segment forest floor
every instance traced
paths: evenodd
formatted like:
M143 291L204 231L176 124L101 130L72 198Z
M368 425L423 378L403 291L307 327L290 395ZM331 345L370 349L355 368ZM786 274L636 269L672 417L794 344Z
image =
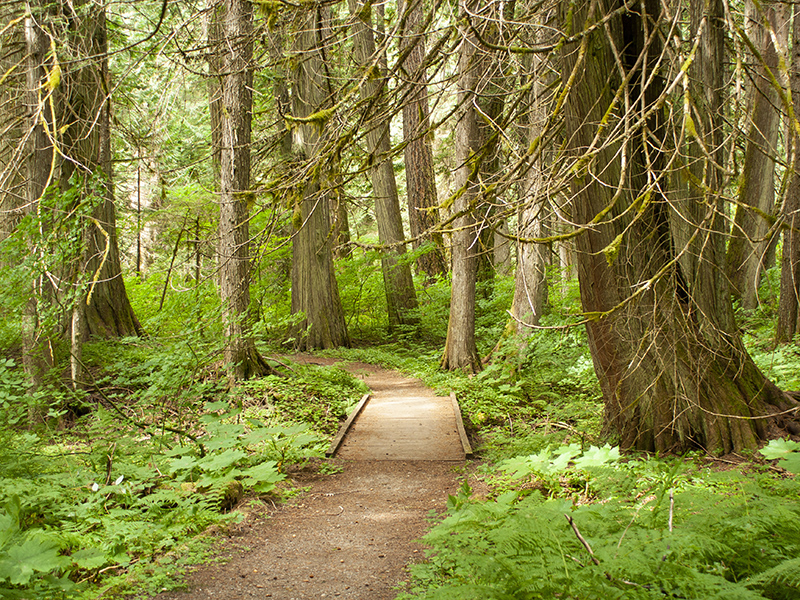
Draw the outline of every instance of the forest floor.
M444 511L448 495L456 493L465 472L464 461L404 460L360 460L332 459L341 472L325 475L313 463L290 475L292 485L303 491L284 504L245 510L245 519L219 535L226 537L220 561L196 567L188 576L189 591L161 593L156 600L228 600L254 598L285 600L332 598L355 600L388 600L395 597L398 588L407 577L406 566L423 558L423 547L418 540ZM364 378L371 389L393 389L393 394L407 394L411 397L434 393L419 382L371 365L354 363L346 365L348 370ZM300 357L310 362L331 364L334 360L315 357Z

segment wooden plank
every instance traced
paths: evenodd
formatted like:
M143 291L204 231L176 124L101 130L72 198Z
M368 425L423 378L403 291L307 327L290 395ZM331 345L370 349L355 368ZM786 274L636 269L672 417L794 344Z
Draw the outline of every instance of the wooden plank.
M455 414L457 428L464 452L466 458L471 458L473 454L471 447L464 428L461 411L455 393L451 392L450 396Z
M368 392L361 399L356 407L342 426L328 449L325 453L327 457L333 456L341 444L348 430L369 399L370 395Z

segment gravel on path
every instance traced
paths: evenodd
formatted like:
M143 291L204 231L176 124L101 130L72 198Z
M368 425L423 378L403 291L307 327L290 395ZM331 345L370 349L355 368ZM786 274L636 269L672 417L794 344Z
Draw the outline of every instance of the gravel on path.
M307 599L392 600L396 595L398 586L407 579L407 565L423 558L423 547L418 541L430 527L432 519L438 519L444 512L448 495L457 493L465 461L403 460L363 461L332 459L342 470L334 475L324 475L309 467L293 475L293 484L309 489L270 513L265 520L250 516L243 522L229 528L224 562L198 566L188 577L189 591L162 593L155 600L228 600L249 599L294 600ZM412 395L431 393L422 383L398 386L400 374L370 365L349 365L374 390L403 387L403 392Z
M305 474L296 481L299 486L310 486L310 490L274 511L269 519L253 522L249 519L231 529L232 541L227 562L201 566L188 577L190 591L160 594L157 600L227 600L251 598L285 600L332 598L354 600L391 600L397 593L396 587L406 579L406 566L423 558L423 546L416 541L429 529L430 520L443 512L448 494L456 494L459 484L458 468L462 463L425 461L379 461L355 462L333 461L345 468L335 475Z

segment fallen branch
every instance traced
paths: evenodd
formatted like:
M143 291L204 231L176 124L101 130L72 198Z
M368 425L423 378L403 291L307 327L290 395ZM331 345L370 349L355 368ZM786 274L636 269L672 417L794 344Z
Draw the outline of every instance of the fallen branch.
M592 549L589 544L581 534L579 530L572 517L566 514L565 513L565 517L571 526L575 534L579 541L580 541L591 557L591 558L595 565L599 566L600 564L599 560L595 557ZM610 580L611 579L610 575L606 573L606 577Z

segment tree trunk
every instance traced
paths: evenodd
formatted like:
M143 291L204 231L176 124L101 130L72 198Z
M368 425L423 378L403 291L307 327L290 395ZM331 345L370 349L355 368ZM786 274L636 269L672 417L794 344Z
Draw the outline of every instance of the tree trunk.
M707 235L688 278L681 273L673 245L670 211L676 205L664 148L668 124L677 138L681 123L664 124L658 111L648 112L664 90L664 81L651 71L661 53L659 37L649 34L662 25L659 1L645 0L641 12L613 18L607 30L598 29L563 49L565 83L575 74L564 108L568 152L576 160L572 185L572 216L584 225L603 214L597 225L587 229L577 238L579 278L591 354L605 399L607 427L617 435L622 447L654 451L682 451L697 447L716 454L755 448L766 433L766 413L789 406L789 399L760 373L746 352L733 322L729 295L725 289L708 298L723 261L714 214L719 178L712 164L705 164L708 197L701 204L710 214L686 246L693 249L696 238ZM712 1L694 63L704 69L718 69L722 62L721 45L723 21L717 2ZM708 72L690 88L699 111L720 109L718 80ZM598 2L590 15L588 1L576 7L573 23L584 27L623 5L615 0ZM607 111L620 88L627 110L619 112L629 133L624 139L607 137L617 123L607 123ZM697 133L714 153L720 148L716 121L695 116ZM621 162L621 143L625 145L629 162ZM626 48L616 61L612 48ZM699 21L693 20L692 35L698 31ZM706 96L699 95L700 80Z
M428 100L427 77L425 66L426 50L422 0L401 0L398 8L403 26L400 37L400 52L405 55L401 68L410 87L403 104L403 134L406 145L404 151L407 199L412 246L415 251L425 244L430 248L417 258L417 269L426 275L429 282L447 274L447 263L445 258L443 236L437 228L439 222L438 205L431 138L430 112Z
M25 127L24 99L25 81L25 50L24 23L20 23L15 26L6 28L0 35L0 73L4 80L0 88L0 243L9 237L15 230L22 213L23 200L25 196L24 156L22 140ZM22 13L24 6L21 2L8 1L0 6L0 22L5 26ZM0 259L0 269L4 266L2 257Z
M458 70L458 101L460 108L456 131L456 189L453 209L457 215L453 222L452 247L452 277L450 310L446 343L441 364L443 368L451 370L460 369L476 372L481 368L475 337L475 314L478 242L478 232L473 211L480 200L480 187L478 173L480 165L479 156L483 146L475 102L480 76L476 34L465 22L473 20L472 15L476 14L477 0L463 0L462 17L462 38Z
M500 219L495 227L494 236L493 265L495 272L502 276L507 276L511 274L512 270L512 260L511 258L512 244L509 234L508 219Z
M517 224L517 267L515 273L515 291L511 307L512 331L523 340L529 336L532 330L530 326L538 324L547 302L548 290L546 271L550 249L547 245L528 242L527 239L544 237L548 215L548 184L543 153L534 156L521 184L521 198ZM552 98L546 93L550 83L543 67L549 60L534 54L526 65L532 85L528 98L527 134L523 139L523 152L540 142ZM550 31L541 25L550 19L545 16L536 24L544 31ZM543 34L544 41L552 41L552 34Z
M95 209L85 228L84 276L90 280L85 295L85 308L78 311L87 321L79 328L86 331L84 336L115 337L140 335L142 330L129 301L122 276L117 234L114 198L111 148L110 97L110 78L108 73L106 16L104 7L85 1L73 3L78 17L72 21L70 34L76 49L86 53L93 58L87 65L63 75L66 81L64 118L78 117L64 133L64 144L67 154L89 170L82 178L85 186L92 174L99 179L81 194L93 194ZM67 190L76 166L66 160L62 165L60 177L62 189Z
M290 330L298 350L317 349L350 345L333 265L330 215L332 189L327 163L323 155L326 139L321 134L321 127L307 117L330 107L332 96L325 63L323 30L330 17L328 8L322 6L304 7L304 18L295 41L295 66L293 96L294 137L298 153L308 161L301 196L295 200L292 270L292 315L303 314L303 319Z
M223 25L222 21L224 17L220 0L208 0L207 35L211 51L207 53L207 58L209 69L208 87L209 107L209 119L211 138L211 164L214 181L220 181L221 174L222 134L223 90L224 64L223 51L221 47L224 38Z
M390 333L405 325L417 326L419 318L417 311L417 300L409 262L402 259L406 251L404 234L391 152L390 129L390 118L383 115L386 82L385 69L385 49L376 50L371 7L358 0L349 0L356 58L361 67L374 74L361 83L361 100L364 107L369 168L373 191L379 242L384 247L381 254L382 269L387 303Z
M480 284L477 290L485 300L493 296L495 271L494 255L497 242L495 214L499 203L495 192L498 181L502 178L501 167L502 160L500 131L504 129L502 121L509 81L505 74L505 58L496 50L485 47L481 41L474 58L479 77L476 87L476 101L480 109L478 120L479 135L482 142L479 178L481 189L481 208L476 213L479 229L477 279ZM481 31L481 38L491 44L505 44L508 21L513 22L515 0L506 0L501 3L491 2L478 5L480 17L474 25Z
M219 264L219 283L226 340L224 356L231 380L240 380L269 372L269 368L257 351L251 331L252 321L250 302L249 203L254 194L250 189L250 159L252 108L253 10L249 0L224 0L221 18L221 43L218 47L222 57L222 86L219 110L220 124L220 203L218 260Z
M782 45L786 45L788 28L782 16L782 10L770 2L759 4L761 11L751 0L746 3L747 33L761 55L762 63L758 63L753 78L751 122L739 187L738 203L727 253L729 277L733 292L741 298L742 308L752 310L758 305L757 292L763 270L767 267L766 260L776 232L764 215L772 215L775 207L775 159L777 155L781 120L778 92L768 78L767 69L778 75L778 54L764 21L769 23Z
M346 259L352 256L351 238L347 203L343 195L337 187L332 199L332 222L334 244L333 251L334 257L338 259Z
M52 86L46 86L48 74L47 54L49 49L48 36L39 24L46 24L50 18L46 10L40 5L32 5L32 14L25 19L26 65L26 103L25 112L29 120L27 124L29 132L25 153L26 157L25 166L27 181L25 193L25 210L28 215L38 213L40 233L43 233L44 224L39 205L46 188L52 181L51 166L55 149L44 127L52 132L53 126L52 118L54 101ZM43 326L40 305L46 305L52 296L50 285L43 274L36 273L30 289L30 296L24 306L22 318L22 344L23 366L32 389L36 389L42 384L44 375L54 363L51 339L52 333L50 326ZM41 254L34 241L31 245L32 253ZM29 417L35 421L42 416L33 414Z
M793 172L790 177L783 217L786 225L783 234L779 307L776 340L780 342L790 342L800 330L800 159L800 135L795 127L790 124L789 128L794 160L793 165ZM792 59L790 81L795 119L800 115L800 6L795 4L793 8L794 13L792 39Z

